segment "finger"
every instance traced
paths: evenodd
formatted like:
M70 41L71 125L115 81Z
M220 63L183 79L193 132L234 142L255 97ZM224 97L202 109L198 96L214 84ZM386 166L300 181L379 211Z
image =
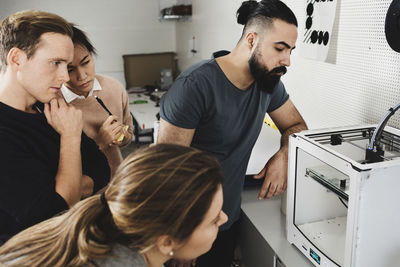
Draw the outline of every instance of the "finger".
M118 136L113 142L114 144L118 144L118 145L122 143L126 136L128 136L129 133L126 131L127 127L127 125L125 126L122 125L121 127L121 131Z
M111 143L111 144L115 145L113 144L119 144L122 142L118 141L118 139L120 136L120 134L118 133L116 134L114 134L110 137L112 138Z
M121 132L117 139L112 142L115 144L119 144L117 145L121 144L124 139L125 136L123 132Z
M116 121L117 121L118 117L114 115L111 115L106 119L105 124L107 121L107 124L111 124Z
M258 197L260 200L264 198L268 193L270 189L271 183L267 180L265 180L263 184Z
M274 196L276 196L282 194L284 192L283 188L283 184L282 186L278 186L275 192Z
M270 183L269 189L265 196L265 199L269 199L271 196L272 198L272 196L276 189L272 183Z
M120 125L111 130L111 133L113 137L113 140L116 140L120 135L122 131L122 127Z
M59 109L57 100L56 99L52 99L49 104L50 108L50 114L58 114Z
M44 113L48 123L51 124L51 120L50 109L50 105L47 103L45 103L44 106Z
M109 133L109 135L113 135L113 131L119 126L111 121L105 121L102 126L103 130Z
M129 130L129 125L121 125L122 127L122 131L124 135L130 134L129 133L128 128Z
M263 168L258 174L253 176L254 179L259 179L265 177L266 168Z
M114 121L113 121L109 127L111 131L115 132L115 134L119 133L118 134L122 131L122 125Z
M113 140L112 145L109 146L116 145L118 146L122 143L120 141L114 141Z
M269 192L266 197L268 199L274 196L276 192L277 188L277 187L271 184L271 186Z
M60 97L58 99L57 97L57 102L59 107L62 108L67 106L67 105L64 99Z
M58 109L58 103L57 98L52 98L54 99L51 99L49 103L52 111L53 107L54 109Z
M283 191L286 191L287 189L287 182L286 179L283 185Z
M113 118L112 123L114 123L118 122L118 124L122 124L120 123L119 122L119 118L117 116L113 115L112 116Z

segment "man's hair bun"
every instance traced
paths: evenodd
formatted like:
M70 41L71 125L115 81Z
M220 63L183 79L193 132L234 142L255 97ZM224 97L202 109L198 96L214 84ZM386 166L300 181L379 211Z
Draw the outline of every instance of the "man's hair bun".
M257 8L259 4L257 1L253 0L243 1L240 7L237 11L237 22L242 25L246 25L247 22L249 18L249 15Z

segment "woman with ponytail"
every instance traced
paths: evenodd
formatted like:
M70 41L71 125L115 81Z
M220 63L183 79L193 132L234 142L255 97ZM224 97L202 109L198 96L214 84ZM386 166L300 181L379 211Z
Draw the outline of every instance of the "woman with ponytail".
M164 144L142 149L130 155L117 170L115 177L103 194L96 195L78 203L67 212L29 228L13 237L0 248L0 265L11 266L113 266L158 267L171 258L188 259L195 258L209 250L217 235L219 226L226 222L227 218L222 209L222 176L219 164L214 157L207 153L192 148Z

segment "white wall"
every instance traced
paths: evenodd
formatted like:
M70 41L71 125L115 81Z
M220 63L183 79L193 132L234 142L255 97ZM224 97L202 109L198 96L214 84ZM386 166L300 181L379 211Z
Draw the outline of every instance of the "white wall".
M283 80L292 100L298 108L307 122L310 128L316 128L371 123L377 123L389 107L393 107L396 103L400 102L400 55L392 51L386 43L384 32L384 24L386 12L391 0L338 0L337 14L332 39L333 52L328 53L328 63L310 60L302 58L295 49L292 56L292 64ZM179 63L181 70L201 59L209 58L212 52L221 49L231 50L239 39L242 29L241 25L237 24L235 14L242 1L238 0L193 0L193 17L191 21L183 22L177 22L176 45L179 58ZM305 0L284 0L294 11L299 20L299 27L303 27ZM199 51L195 57L188 57L189 41L193 36L197 37L196 48ZM395 115L387 124L400 128L400 115Z
M368 123L377 123L389 107L393 106L400 101L400 55L392 51L387 44L384 35L384 23L386 11L392 0L338 0L338 9L332 39L333 50L329 53L328 62L320 62L302 58L295 49L292 58L292 65L283 80L291 97L311 128L315 128ZM122 58L123 54L163 52L164 51L177 51L179 66L181 70L202 59L210 58L212 52L222 49L231 50L240 38L242 26L236 23L236 11L243 0L192 0L193 16L187 21L158 21L160 4L158 0L71 0L67 1L55 0L0 0L0 19L21 9L34 8L54 12L78 24L87 32L98 50L97 71L115 77L124 83ZM284 0L295 12L299 20L299 28L303 26L305 0ZM395 115L388 124L400 128L400 115ZM195 36L195 49L199 52L193 56L190 52L189 41ZM180 3L184 0L164 0L172 2Z
M242 25L237 24L235 14L242 1L243 0L193 0L192 5L193 17L187 21L180 21L176 23L176 46L178 57L179 68L182 70L202 59L210 58L213 52L223 49L230 50L234 48L241 35L242 29ZM189 41L195 36L195 48L198 52L193 56L190 52Z
M70 0L66 1L62 0L0 0L0 20L17 11L28 9L37 9L56 13L66 19L79 25L81 29L87 32L90 38L97 50L98 54L96 61L96 71L116 78L125 84L122 55L125 54L148 53L171 51L176 51L175 38L175 22L171 21L159 21L159 0Z

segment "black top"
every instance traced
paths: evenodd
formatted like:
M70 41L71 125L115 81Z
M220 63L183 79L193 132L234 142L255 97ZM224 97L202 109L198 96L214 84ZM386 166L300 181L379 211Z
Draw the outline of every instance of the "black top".
M27 227L47 219L68 208L66 201L55 190L55 178L58 170L60 147L60 136L47 122L44 114L32 114L17 110L5 104L0 102L0 244ZM94 141L82 134L81 146L82 164L82 173L94 179L94 192L107 185L111 173L105 156L98 148Z
M223 209L230 220L219 229L228 229L239 217L240 213L241 193L248 163L252 149L260 132L265 115L281 107L289 98L282 81L278 83L271 94L261 91L255 82L246 90L241 90L229 81L214 59L199 62L181 73L173 85L161 100L160 114L163 119L176 126L195 130L191 146L210 152L216 157L221 165L224 177L223 191L224 195ZM215 56L226 54L220 51Z

